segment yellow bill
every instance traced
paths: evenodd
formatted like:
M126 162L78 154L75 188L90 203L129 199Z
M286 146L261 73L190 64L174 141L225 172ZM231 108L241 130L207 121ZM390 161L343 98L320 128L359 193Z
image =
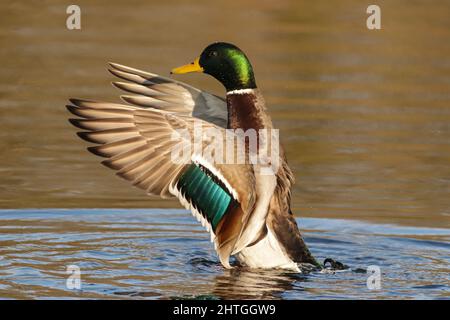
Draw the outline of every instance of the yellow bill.
M199 63L199 59L198 57L195 61L189 64L178 67L171 70L171 73L174 74L183 74L193 72L203 72L203 68L202 68Z

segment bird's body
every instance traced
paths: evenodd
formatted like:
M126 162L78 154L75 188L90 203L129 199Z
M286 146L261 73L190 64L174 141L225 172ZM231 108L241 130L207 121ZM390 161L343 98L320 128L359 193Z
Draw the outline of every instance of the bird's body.
M87 131L79 133L81 138L100 145L88 148L93 153L107 158L103 164L117 171L118 175L130 181L136 186L146 190L148 194L164 197L177 197L210 232L221 262L225 267L230 268L229 257L235 255L241 265L253 268L284 268L298 271L298 263L317 264L304 243L290 209L290 192L294 179L282 149L275 155L271 153L264 162L251 162L252 156L267 150L268 142L275 143L267 136L256 135L256 145L250 145L249 140L239 138L236 130L249 131L273 130L273 124L267 112L265 102L255 83L250 63L240 50L231 45L220 43L209 46L195 63L173 70L180 73L203 70L217 78L227 89L226 101L220 98L177 81L117 64L111 64L111 73L128 82L114 82L115 86L135 95L121 96L127 104L118 104L72 99L68 109L80 119L70 119L74 125ZM225 145L230 133L234 142L232 151L244 153L245 162L214 161L202 151L212 149L216 157L218 151L210 146ZM202 133L201 149L183 147L191 144L199 126L209 134ZM181 146L188 155L185 161L174 161L174 148ZM233 76L226 74L226 66L240 65L241 70ZM272 174L267 173L267 165L275 168ZM220 67L213 61L220 58Z

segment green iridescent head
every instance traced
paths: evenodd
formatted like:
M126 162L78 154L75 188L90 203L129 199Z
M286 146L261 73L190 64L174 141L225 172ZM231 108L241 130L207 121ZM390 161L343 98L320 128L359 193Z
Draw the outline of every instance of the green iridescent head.
M190 64L173 69L172 72L178 74L192 72L203 72L211 75L223 84L227 91L242 89L256 88L256 86L253 69L246 55L236 46L228 43L220 42L212 44L205 48L199 58Z

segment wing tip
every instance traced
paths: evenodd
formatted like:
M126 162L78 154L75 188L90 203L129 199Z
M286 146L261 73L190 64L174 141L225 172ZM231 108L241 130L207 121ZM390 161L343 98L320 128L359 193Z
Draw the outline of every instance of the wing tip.
M88 147L87 150L93 154L97 156L104 157L104 158L108 158L110 157L99 149L99 146L90 146L92 147Z
M121 168L116 165L114 165L111 161L111 159L106 159L108 160L104 160L100 163L103 165L111 169L116 170L120 170Z
M93 100L78 98L69 98L70 103L77 107L81 107L85 106L86 103L95 103L98 101Z
M109 67L113 69L114 70L120 71L124 71L130 68L126 66L121 64L109 61L108 63ZM109 70L111 70L110 68Z
M123 80L131 81L125 76L126 74L126 72L124 72L118 69L110 68L107 70L113 75L121 79L125 79Z
M97 143L99 142L95 140L90 136L91 132L83 131L76 133L78 137L79 137L83 140L88 141L86 142Z
M66 109L71 113L75 115L78 115L77 112L78 107L73 105L65 105Z
M128 95L120 95L120 99L127 103L131 104L135 104L133 97L134 96Z
M76 106L79 106L82 102L83 99L75 98L69 98L70 103L71 103Z
M121 90L125 90L124 87L124 83L119 81L112 81L111 84L112 86Z
M69 118L68 121L74 126L80 129L87 129L83 127L80 122L80 119L73 118Z

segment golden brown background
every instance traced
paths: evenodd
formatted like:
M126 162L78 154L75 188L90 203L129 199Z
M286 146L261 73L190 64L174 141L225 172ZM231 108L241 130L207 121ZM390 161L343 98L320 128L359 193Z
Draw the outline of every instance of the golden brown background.
M72 3L61 1L26 1L0 4L0 208L99 207L179 207L178 203L151 198L115 177L112 172L98 164L100 159L85 151L86 144L75 136L75 131L67 121L69 115L64 106L70 96L119 102L118 92L109 85L113 77L106 71L107 62L111 61L166 75L172 67L189 62L214 40L232 42L245 51L253 63L258 84L265 96L272 116L280 132L297 180L293 195L293 211L300 216L352 218L412 225L449 227L450 220L450 1L376 1L382 11L382 30L369 31L366 27L366 8L370 4L363 1L170 1L75 1L82 9L82 30L66 30L66 7ZM223 90L215 80L205 75L197 74L176 77L195 86L223 95Z

